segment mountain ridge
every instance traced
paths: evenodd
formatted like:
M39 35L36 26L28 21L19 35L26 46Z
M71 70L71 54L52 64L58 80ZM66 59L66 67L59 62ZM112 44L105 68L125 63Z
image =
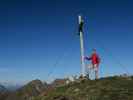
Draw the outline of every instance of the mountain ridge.
M133 100L133 76L111 76L113 77L109 77L101 78L97 80L92 80L85 78L80 78L74 81L70 81L68 84L66 79L57 79L50 84L47 84L47 83L37 79L30 82L15 91L10 91L2 92L2 95L0 95L0 100Z
M92 80L84 79L79 80L76 82L72 82L64 86L58 87L57 88L50 91L48 95L42 95L35 98L32 100L133 100L133 77L123 76L115 76L111 77L101 78L97 80Z

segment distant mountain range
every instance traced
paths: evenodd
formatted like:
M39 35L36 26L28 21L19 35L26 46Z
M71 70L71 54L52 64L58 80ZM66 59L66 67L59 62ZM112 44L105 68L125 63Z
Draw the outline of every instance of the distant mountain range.
M2 85L0 85L0 92L6 91L7 89Z
M57 79L53 82L50 84L45 83L47 82L43 82L37 79L38 80L34 80L23 86L14 86L6 85L7 88L6 88L2 85L0 85L0 100L33 100L33 99L41 94L47 94L47 92L52 90L56 87L63 84L64 81L65 83L65 80L63 79Z
M0 100L133 100L133 78L131 75L130 77L126 76L115 76L113 77L103 78L96 80L88 80L87 78L81 79L80 78L72 82L66 84L67 79L57 79L50 84L48 84L37 79L38 80L34 80L25 85L14 91L10 91L4 87L5 86L0 85Z
M10 82L6 82L0 81L0 90L2 88L7 90L10 91L14 91L20 88L24 85L24 83L20 84L21 83Z

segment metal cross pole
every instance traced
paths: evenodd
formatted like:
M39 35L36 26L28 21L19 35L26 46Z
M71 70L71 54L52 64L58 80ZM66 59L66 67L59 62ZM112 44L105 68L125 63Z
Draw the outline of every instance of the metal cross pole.
M84 47L83 34L83 20L81 16L78 16L79 24L79 32L80 38L80 42L81 56L81 74L84 78L85 74L85 69L84 56Z

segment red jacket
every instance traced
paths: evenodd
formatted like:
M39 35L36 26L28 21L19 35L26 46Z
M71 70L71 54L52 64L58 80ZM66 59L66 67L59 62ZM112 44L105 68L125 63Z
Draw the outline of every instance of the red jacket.
M100 63L100 59L98 55L95 53L93 54L92 54L90 58L86 57L85 58L85 59L93 61L92 62L92 64L99 64Z

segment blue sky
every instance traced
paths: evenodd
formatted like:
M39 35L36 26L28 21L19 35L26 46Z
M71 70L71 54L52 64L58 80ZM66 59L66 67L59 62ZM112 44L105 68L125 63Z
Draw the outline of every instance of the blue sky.
M43 80L51 80L57 78L65 77L69 75L74 75L80 73L80 56L79 37L75 34L77 34L77 17L80 13L84 17L85 23L84 31L85 51L85 55L90 55L92 48L96 48L102 60L100 68L100 76L106 76L119 74L126 73L119 63L120 62L129 72L131 75L133 72L132 61L133 57L132 55L133 47L132 43L133 43L133 6L132 7L133 1L131 0L11 0L1 0L0 3L0 66L0 81L3 82L23 83L37 78ZM52 69L52 74L48 78L48 74Z

